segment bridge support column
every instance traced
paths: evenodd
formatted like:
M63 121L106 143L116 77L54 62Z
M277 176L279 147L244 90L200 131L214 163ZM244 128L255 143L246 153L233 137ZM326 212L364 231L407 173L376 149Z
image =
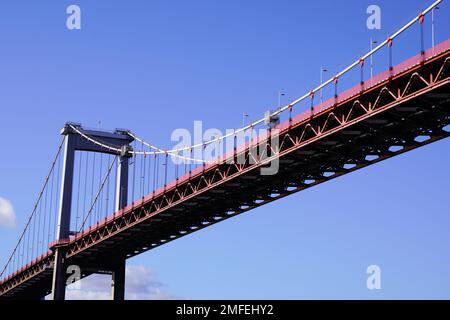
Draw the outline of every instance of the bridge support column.
M64 162L61 185L59 216L56 236L57 242L53 249L55 253L52 288L53 296L54 300L65 300L66 281L68 276L66 272L67 265L66 261L67 245L70 241L70 236L76 234L77 230L71 233L70 229L71 223L72 192L73 186L75 151L86 151L91 152L106 153L119 156L118 172L115 209L117 211L123 208L127 205L128 182L128 164L132 149L129 145L134 139L129 136L126 130L116 130L112 133L100 131L84 130L79 124L67 123L60 133L65 136ZM125 259L119 259L120 263L113 267L114 298L123 299L124 295L125 271ZM107 150L90 141L78 133L81 131L86 135L95 139L99 139L108 145L117 146L121 148L120 152L116 150Z
M122 154L119 159L117 170L116 198L115 209L116 212L124 208L127 204L128 198L127 199L128 193L128 177L129 155L126 148L129 146L124 146L122 150Z
M53 273L52 288L53 300L65 300L66 282L66 270L65 261L66 249L63 247L59 247L55 253L54 268Z
M126 260L124 259L120 259L115 265L113 270L112 271L112 280L111 284L112 288L112 299L115 300L124 300L125 296L125 280Z
M116 212L122 209L127 205L128 199L128 173L129 159L128 146L123 146L117 169L116 201L115 206L115 210ZM111 293L113 300L125 300L125 282L126 258L121 258L114 264L112 272Z
M62 175L60 204L57 231L57 238L59 242L69 239L70 233L70 228L73 179L74 171L75 149L76 141L74 140L75 136L63 132L66 136L64 155L64 159ZM65 300L66 278L66 269L65 262L66 248L58 243L55 250L55 255L52 288L53 300Z

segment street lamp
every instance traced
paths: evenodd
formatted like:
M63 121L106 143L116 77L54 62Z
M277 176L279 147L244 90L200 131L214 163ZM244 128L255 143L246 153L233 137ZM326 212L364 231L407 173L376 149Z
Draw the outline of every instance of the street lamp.
M323 74L328 71L328 70L322 67L321 66L320 77L320 85L324 84L323 83ZM320 103L323 103L323 88L321 88L320 91Z
M370 64L371 80L373 77L373 66L374 68L373 61L373 54L371 54L370 59ZM370 42L370 50L372 53L373 49L373 45L378 43L375 39L374 41L371 37Z
M249 114L243 113L242 123L242 127L244 127L246 122L245 119L249 117Z
M435 41L435 10L439 10L439 7L437 6L432 9L432 46L434 51Z
M285 94L280 91L278 93L278 109L282 108L281 107L281 97L285 95Z

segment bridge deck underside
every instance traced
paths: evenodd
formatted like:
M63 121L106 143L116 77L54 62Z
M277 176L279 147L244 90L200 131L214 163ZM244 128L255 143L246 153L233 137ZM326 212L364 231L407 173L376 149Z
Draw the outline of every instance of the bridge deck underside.
M264 166L263 159L250 163L251 155L247 149L244 154L247 160L244 164L219 164L166 191L163 195L147 199L141 204L126 210L112 220L85 235L72 241L69 246L68 263L79 265L86 276L98 270L107 271L117 257L126 258L136 255L254 208L329 180L449 136L448 127L450 123L450 98L449 55L448 51L430 60L337 105L298 123L294 122L279 134L279 148L273 151L279 158L279 172L275 175L260 175L260 168ZM31 279L1 284L0 291L4 298L28 298L41 296L50 292L52 254ZM275 147L268 141L260 141L268 150Z

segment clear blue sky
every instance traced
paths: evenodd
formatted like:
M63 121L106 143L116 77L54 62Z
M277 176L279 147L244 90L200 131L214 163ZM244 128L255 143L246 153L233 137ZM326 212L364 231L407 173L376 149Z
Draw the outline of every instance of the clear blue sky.
M171 147L170 135L175 128L192 128L193 120L202 120L205 127L224 129L241 126L243 112L255 119L277 103L277 91L282 90L288 97L296 98L318 84L320 65L326 66L332 72L337 72L368 50L370 36L382 41L433 1L359 1L249 1L234 0L220 1L104 1L33 1L15 0L2 3L0 15L0 137L0 197L10 200L16 211L18 226L14 228L0 228L0 261L5 261L30 211L49 166L59 140L59 130L67 120L95 127L100 120L104 128L129 128L159 145ZM157 280L164 284L164 290L174 296L199 299L404 298L450 298L450 232L450 211L448 207L450 140L444 140L272 203L165 245L130 260L129 264L142 264L152 269ZM450 36L450 7L445 0L437 15L437 42L445 40ZM66 7L77 3L82 9L82 30L70 31L66 28ZM382 29L375 31L366 28L366 7L375 3L382 8ZM372 264L380 265L382 272L382 289L370 291L366 287L366 267ZM403 48L395 53L396 62L418 53L418 38L405 36ZM380 60L375 63L377 73L388 66ZM430 29L426 28L426 45L430 46Z

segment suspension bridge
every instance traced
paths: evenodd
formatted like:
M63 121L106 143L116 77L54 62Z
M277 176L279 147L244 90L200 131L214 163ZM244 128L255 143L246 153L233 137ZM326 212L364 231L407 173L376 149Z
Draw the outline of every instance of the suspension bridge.
M125 299L125 261L129 258L252 209L343 175L450 136L450 39L425 49L424 26L429 15L442 0L436 2L383 42L339 73L298 99L268 114L264 118L232 132L198 144L176 149L164 149L150 144L130 130L118 129L112 132L86 128L76 123L67 123L61 131L62 138L29 218L0 275L0 299L41 299L51 293L54 300L64 300L70 265L79 267L81 279L97 272L112 275L112 299ZM407 31L417 39L417 52L411 52L410 58L395 65L393 54ZM367 60L374 58L385 61L385 72L366 78ZM325 89L331 92L329 99L315 103L317 94ZM346 78L357 85L341 92L339 84Z

